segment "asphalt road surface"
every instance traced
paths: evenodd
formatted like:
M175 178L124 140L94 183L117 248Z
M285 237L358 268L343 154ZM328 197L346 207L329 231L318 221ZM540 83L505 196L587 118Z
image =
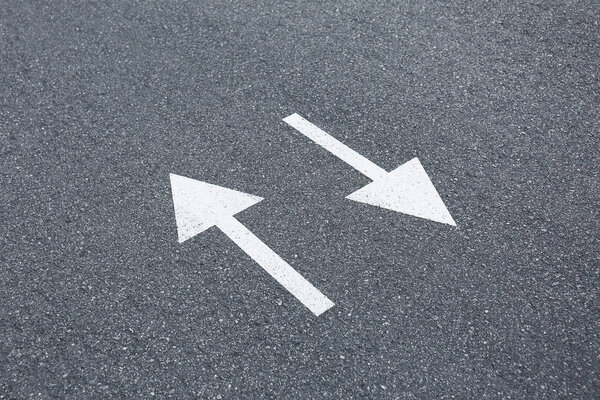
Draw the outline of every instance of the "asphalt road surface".
M4 1L0 12L0 399L124 399L128 398L293 399L594 399L600 398L600 138L600 5L595 1L416 1L398 2L160 1ZM178 244L169 177L172 173L249 193L265 199L235 217L336 304L317 318L219 230L213 228ZM418 156L458 226L454 227L344 199L370 180L281 121L293 112L301 115L388 171Z

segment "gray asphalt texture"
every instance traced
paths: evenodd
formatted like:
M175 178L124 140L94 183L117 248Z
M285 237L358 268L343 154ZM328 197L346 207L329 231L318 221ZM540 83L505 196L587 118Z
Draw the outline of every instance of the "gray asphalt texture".
M125 399L129 398L282 399L600 399L600 179L600 4L594 1L538 1L282 2L274 1L106 2L2 1L0 21L0 399ZM169 172L262 196L266 199L236 217L337 304L316 318L215 227L178 245L169 182ZM370 180L286 125L281 119L295 111L388 171L418 156L458 224L456 228L343 199Z

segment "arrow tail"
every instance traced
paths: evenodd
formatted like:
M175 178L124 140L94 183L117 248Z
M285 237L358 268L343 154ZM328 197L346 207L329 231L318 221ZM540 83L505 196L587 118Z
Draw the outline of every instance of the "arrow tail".
M357 170L373 180L380 178L386 175L386 171L333 137L313 124L297 114L292 114L282 120L313 141L327 150Z
M220 221L217 225L220 229L267 272L312 312L317 316L321 314L333 306L335 304L330 300L317 289L278 255L235 218L232 216Z

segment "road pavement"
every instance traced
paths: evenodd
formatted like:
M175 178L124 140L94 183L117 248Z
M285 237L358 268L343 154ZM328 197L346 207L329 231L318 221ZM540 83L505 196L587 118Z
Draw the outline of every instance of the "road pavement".
M401 2L155 1L7 1L2 2L0 17L0 399L124 399L128 398L283 399L590 399L600 398L600 226L600 108L600 7L596 1L413 1ZM336 305L316 317L215 226L179 244L169 179L171 173L245 192L265 199L235 217ZM296 112L388 172L417 156L454 219L456 227L344 199L348 195L371 181L281 120Z

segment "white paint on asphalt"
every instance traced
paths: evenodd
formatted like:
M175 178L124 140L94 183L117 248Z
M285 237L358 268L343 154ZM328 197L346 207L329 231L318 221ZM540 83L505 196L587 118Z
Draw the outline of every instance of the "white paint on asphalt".
M325 296L249 230L233 217L233 215L261 201L260 197L199 181L170 173L171 187L179 241L180 243L194 236L215 225L221 230L275 279L317 316L332 307L334 303Z
M284 287L317 316L321 314L333 306L335 304L325 296L285 261L264 243L243 225L233 217L222 219L217 225L222 231Z
M263 200L261 197L256 196L204 182L170 173L170 178L176 221L178 229L178 238L180 243L191 238L216 224L224 218L231 216Z
M375 180L386 175L386 171L333 137L313 124L297 114L293 114L283 119L285 122L333 154L371 179Z
M395 169L385 176L369 184L347 196L348 199L423 218L438 222L456 226L455 222L418 159L414 158Z
M346 197L348 199L380 207L426 219L455 226L455 222L424 169L416 157L389 173L337 140L327 133L297 114L293 114L283 119L285 122L374 181Z

